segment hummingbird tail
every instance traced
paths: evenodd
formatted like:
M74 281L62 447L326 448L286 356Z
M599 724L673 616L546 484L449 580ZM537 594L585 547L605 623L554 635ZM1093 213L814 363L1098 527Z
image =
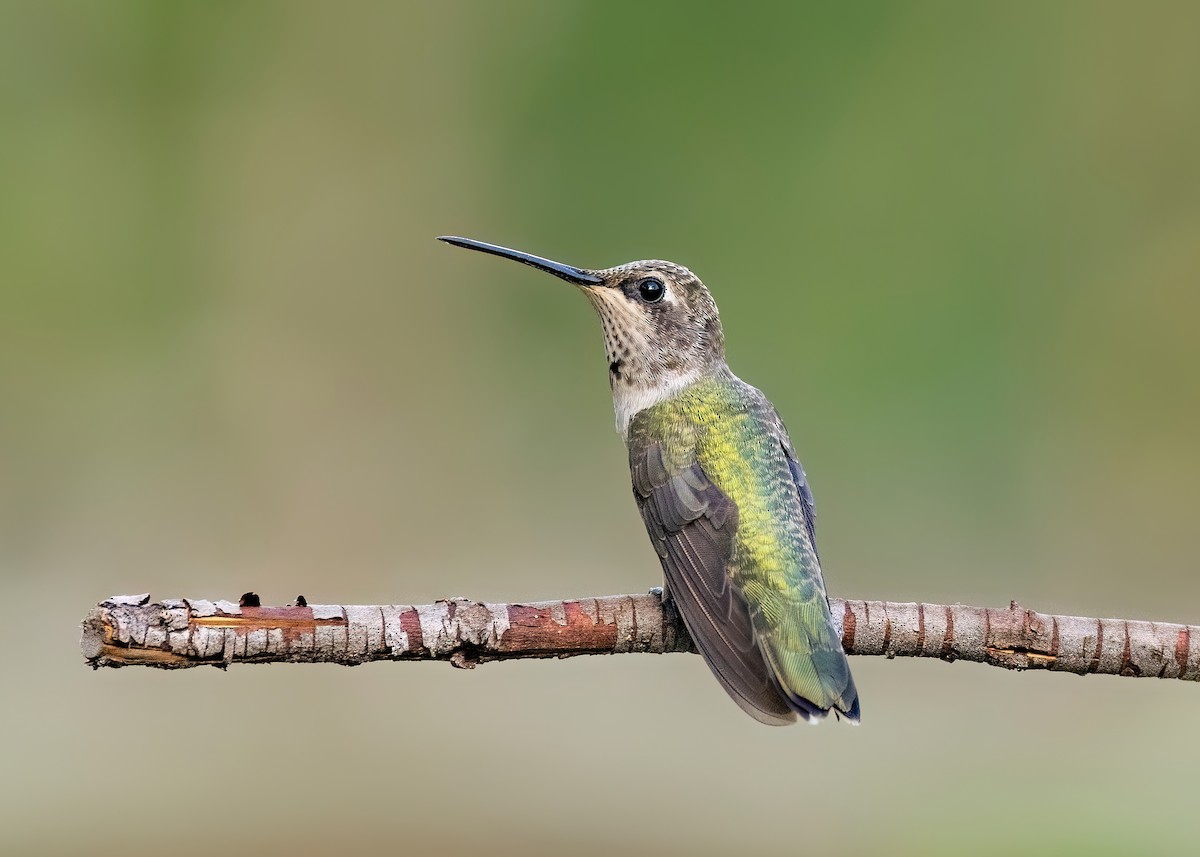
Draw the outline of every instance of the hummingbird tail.
M778 638L769 631L759 635L759 644L777 690L793 711L810 723L817 723L832 711L856 725L860 719L860 705L857 690L840 642L830 630L830 635L819 633L808 635L803 646L780 646Z
M809 700L789 694L780 686L779 691L790 707L800 718L814 725L826 718L830 711L834 712L837 717L855 725L860 724L860 707L858 697L854 697L852 702L845 708L836 704L830 708L822 708Z

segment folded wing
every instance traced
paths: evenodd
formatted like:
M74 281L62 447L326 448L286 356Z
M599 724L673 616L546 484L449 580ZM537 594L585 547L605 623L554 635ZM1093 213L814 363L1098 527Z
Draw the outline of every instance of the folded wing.
M769 725L785 725L797 719L792 705L782 696L757 645L748 605L727 571L733 552L739 515L735 503L707 478L698 463L673 463L668 469L661 445L630 438L630 459L634 491L647 530L663 565L667 589L701 655L729 695L752 717Z

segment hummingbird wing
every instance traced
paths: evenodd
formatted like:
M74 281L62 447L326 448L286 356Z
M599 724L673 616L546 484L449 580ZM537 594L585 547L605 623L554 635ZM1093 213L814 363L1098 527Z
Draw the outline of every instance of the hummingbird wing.
M671 461L669 467L661 445L646 438L631 436L628 442L634 493L648 532L663 566L667 589L700 653L728 694L753 718L770 725L784 725L795 721L795 712L780 692L758 645L747 601L727 572L734 550L739 511L733 501L708 479L697 461Z

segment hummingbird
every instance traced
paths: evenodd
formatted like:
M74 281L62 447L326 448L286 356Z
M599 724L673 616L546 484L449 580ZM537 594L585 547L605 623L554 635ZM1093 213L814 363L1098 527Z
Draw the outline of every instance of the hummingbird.
M636 261L606 269L584 269L473 239L441 235L448 244L510 259L553 275L580 288L601 320L617 429L627 445L634 497L664 573L663 599L675 607L703 659L729 696L753 718L768 725L786 725L800 718L814 724L831 711L857 724L861 712L857 692L829 607L816 545L814 498L783 422L765 395L733 374L726 362L723 330L715 303L703 282L684 266L661 260Z

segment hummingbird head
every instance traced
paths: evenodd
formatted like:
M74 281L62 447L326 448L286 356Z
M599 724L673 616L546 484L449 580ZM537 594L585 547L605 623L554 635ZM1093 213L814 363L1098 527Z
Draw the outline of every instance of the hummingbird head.
M438 239L457 246L512 259L554 275L581 288L601 319L618 429L624 435L634 414L671 396L689 384L725 367L723 334L716 305L704 284L688 268L666 261L650 260L632 262L612 268L594 270L579 268L499 246L460 237L443 236Z

